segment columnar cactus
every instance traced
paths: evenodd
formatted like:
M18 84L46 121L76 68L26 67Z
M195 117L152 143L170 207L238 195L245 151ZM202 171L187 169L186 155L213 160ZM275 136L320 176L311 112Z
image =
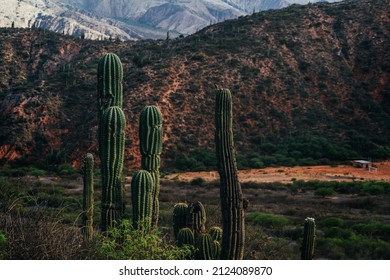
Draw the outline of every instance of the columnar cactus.
M232 108L232 97L231 92L227 89L218 89L216 93L216 102L215 121L216 129L215 133L216 153L220 178L220 191L221 207L223 227L223 231L221 259L243 259L245 233L244 212L242 191L238 178L233 137L232 122L233 117Z
M140 151L142 156L141 161L141 165L142 169L148 170L152 176L154 184L152 225L157 226L159 210L159 203L158 198L160 186L160 176L159 172L160 164L160 156L162 152L162 116L160 110L155 106L146 106L141 113L139 123Z
M213 241L211 237L208 233L204 233L200 234L197 240L196 246L197 248L197 254L196 252L197 259L202 260L210 260L214 259L215 256L214 245Z
M91 240L93 235L93 221L94 199L94 191L93 176L94 160L93 155L88 152L84 158L83 179L84 186L83 189L83 214L82 218L84 238L87 240Z
M142 229L148 231L151 227L152 218L153 198L153 181L152 177L148 171L144 170L138 170L134 175L132 179L131 186L132 203L133 211L133 227L136 229Z
M202 203L198 201L196 203L192 203L188 205L187 210L187 216L186 214L187 220L187 226L193 229L195 236L196 236L201 233L205 233L206 216L206 212L204 207Z
M301 249L301 259L304 260L312 260L313 256L314 256L315 238L316 237L315 232L316 227L315 224L315 219L309 217L305 219L304 228L304 232L303 241Z
M216 226L214 226L210 228L209 233L213 240L219 242L219 244L222 240L223 231L220 227Z
M122 64L119 58L116 54L111 53L107 53L99 60L98 64L97 77L98 83L97 87L98 93L99 117L103 112L103 111L109 107L114 106L122 107L123 99L122 83L123 77L123 69Z
M187 223L186 216L188 205L185 203L178 203L174 205L173 212L173 222L174 236L176 240L180 229L186 227L186 221Z
M191 229L187 227L180 229L177 236L177 243L179 247L181 247L185 245L190 245L194 246L195 244L195 240L194 235L192 229Z
M120 218L122 211L122 182L121 178L122 174L124 155L125 133L125 117L123 112L120 107L114 106L105 110L101 118L100 125L100 147L101 165L102 187L102 232L113 226L114 221Z

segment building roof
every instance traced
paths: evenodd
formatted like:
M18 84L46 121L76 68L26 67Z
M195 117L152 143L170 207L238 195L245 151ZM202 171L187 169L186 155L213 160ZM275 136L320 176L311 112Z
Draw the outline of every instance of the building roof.
M367 164L371 163L371 161L363 160L355 160L354 162L363 164Z

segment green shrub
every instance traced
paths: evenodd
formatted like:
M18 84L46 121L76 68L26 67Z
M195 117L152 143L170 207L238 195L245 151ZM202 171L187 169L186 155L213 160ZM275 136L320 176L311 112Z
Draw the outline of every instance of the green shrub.
M323 228L339 227L343 227L344 225L344 220L340 218L336 217L330 217L318 222L318 224Z
M318 196L325 198L325 197L333 195L336 192L331 188L322 187L317 189L314 192L315 195Z
M104 259L123 260L172 260L187 259L192 256L192 250L188 246L180 247L180 248L173 244L163 239L159 236L157 231L146 232L141 229L139 230L135 230L131 229L130 222L127 220L123 220L120 225L111 229L106 233L107 235L103 237L99 252L100 258Z
M46 175L46 171L41 169L34 168L28 173L32 176L39 177L44 176Z
M249 213L246 217L246 221L251 222L257 225L260 225L265 227L280 228L289 224L289 222L290 222L288 218L284 216L265 213L257 212L253 212L255 213Z

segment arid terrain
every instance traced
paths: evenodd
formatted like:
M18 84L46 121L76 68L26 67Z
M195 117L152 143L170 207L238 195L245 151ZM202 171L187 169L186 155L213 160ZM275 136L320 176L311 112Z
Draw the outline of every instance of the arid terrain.
M368 169L354 167L350 165L326 166L308 166L286 167L273 167L260 169L240 170L239 173L239 178L241 182L271 183L272 182L291 183L292 180L302 180L307 181L311 180L330 181L372 180L379 180L390 181L390 162L380 162L374 163L376 170L369 171ZM219 175L215 170L210 172L190 172L170 174L165 178L190 182L197 178L202 178L207 182L211 182L217 180Z

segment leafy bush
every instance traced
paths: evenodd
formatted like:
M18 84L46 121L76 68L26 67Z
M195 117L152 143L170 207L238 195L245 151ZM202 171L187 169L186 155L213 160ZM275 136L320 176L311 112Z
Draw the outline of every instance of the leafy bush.
M190 247L182 247L180 248L173 244L161 238L156 231L148 232L141 229L139 230L132 230L128 220L124 220L115 228L110 229L107 233L107 236L104 236L99 250L101 259L128 260L169 260L190 259L193 253Z
M331 188L322 187L317 189L316 189L314 193L317 197L318 196L325 198L325 197L333 195L336 192Z
M340 227L343 227L344 225L344 220L340 218L336 217L330 217L318 222L319 224L322 228Z
M268 227L279 228L288 225L290 221L287 217L279 215L270 214L258 212L253 212L255 213L250 213L246 216L246 220L249 222L253 222L254 224L263 226Z

